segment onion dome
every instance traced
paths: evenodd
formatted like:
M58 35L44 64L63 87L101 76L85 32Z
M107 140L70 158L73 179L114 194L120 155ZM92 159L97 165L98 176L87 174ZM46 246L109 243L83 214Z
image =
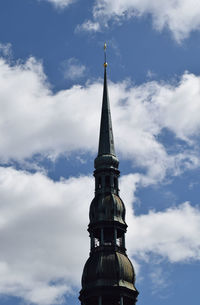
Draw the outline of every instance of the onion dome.
M101 222L103 221L110 222L116 221L124 225L126 225L125 220L125 207L123 202L119 196L115 194L111 193L107 194L100 194L94 198L92 202L91 201L89 216L90 220L90 224Z
M103 252L99 251L90 256L86 263L83 271L82 280L82 288L92 289L105 286L108 287L123 287L132 290L136 291L136 288L134 287L135 279L135 273L131 262L126 255L118 252L108 253L110 252Z

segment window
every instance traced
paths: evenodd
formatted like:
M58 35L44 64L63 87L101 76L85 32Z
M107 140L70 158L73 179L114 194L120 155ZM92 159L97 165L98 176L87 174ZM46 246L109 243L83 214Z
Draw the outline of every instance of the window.
M109 187L110 185L110 178L111 177L107 176L105 178L105 183L106 187Z
M100 189L102 188L102 182L101 177L98 177L98 187L97 185L98 189Z
M94 244L95 248L100 246L100 242L99 239L95 238L94 240Z
M117 189L118 187L117 178L115 176L114 181L114 188Z

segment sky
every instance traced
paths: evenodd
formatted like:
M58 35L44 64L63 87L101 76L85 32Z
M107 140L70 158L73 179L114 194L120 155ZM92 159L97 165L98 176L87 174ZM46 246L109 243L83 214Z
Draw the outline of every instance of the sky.
M120 162L120 195L126 206L126 221L129 227L126 236L128 254L132 261L136 272L136 286L139 291L138 305L199 304L200 238L200 118L200 2L196 0L48 0L0 0L0 305L78 305L81 276L84 264L89 255L89 239L87 228L89 221L89 207L94 195L93 161L97 154L103 84L103 44L107 41L108 84L116 152Z

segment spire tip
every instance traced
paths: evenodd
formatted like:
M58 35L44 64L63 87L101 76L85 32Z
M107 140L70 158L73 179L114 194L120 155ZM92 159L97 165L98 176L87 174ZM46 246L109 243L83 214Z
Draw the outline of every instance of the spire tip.
M104 46L104 68L107 68L108 65L106 59L106 53L107 45L105 41Z

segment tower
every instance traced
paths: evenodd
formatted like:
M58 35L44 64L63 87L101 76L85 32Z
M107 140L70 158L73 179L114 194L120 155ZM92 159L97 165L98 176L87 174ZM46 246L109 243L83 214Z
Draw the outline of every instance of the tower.
M91 243L90 248L90 255L84 267L82 278L82 287L79 298L82 305L135 305L137 300L138 292L135 286L135 273L131 262L127 256L125 245L125 234L127 229L127 225L125 221L125 206L119 195L118 179L120 174L118 169L119 163L115 153L110 107L108 95L107 78L106 45L104 47L105 56L104 67L104 80L103 97L100 129L98 154L94 162L95 192L95 196L91 203L89 215L90 222L88 228Z

